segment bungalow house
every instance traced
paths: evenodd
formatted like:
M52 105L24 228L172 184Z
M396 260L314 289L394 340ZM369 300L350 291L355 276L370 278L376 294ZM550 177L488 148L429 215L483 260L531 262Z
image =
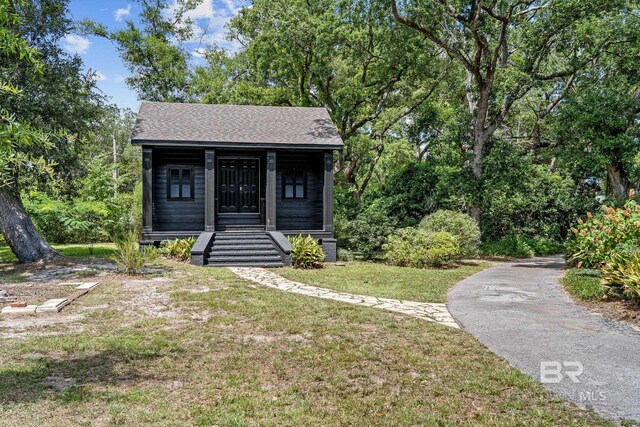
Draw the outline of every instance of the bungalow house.
M142 102L131 138L132 144L142 146L143 188L143 245L157 245L164 240L192 236L198 238L192 250L192 263L200 265L225 266L281 266L290 264L290 245L286 235L310 235L319 240L329 261L336 260L336 243L333 232L333 151L342 149L343 143L325 108L253 106L151 102Z

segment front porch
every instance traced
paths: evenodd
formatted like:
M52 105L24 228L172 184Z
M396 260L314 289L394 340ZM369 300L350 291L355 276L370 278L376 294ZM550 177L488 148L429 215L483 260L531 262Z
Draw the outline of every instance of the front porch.
M156 145L143 147L143 234L141 243L159 245L162 240L190 237L198 238L198 243L195 248L194 262L205 266L209 260L215 261L235 259L244 265L248 262L257 261L256 265L267 265L274 260L268 248L248 244L244 250L238 246L268 237L278 250L284 265L288 265L287 249L279 247L276 241L284 242L286 236L302 234L312 236L320 241L330 262L335 260L336 246L333 237L333 152L329 150L245 150L189 147L179 148ZM216 243L224 240L231 241L236 254L222 254L218 257L211 253ZM260 262L261 256L265 256L265 262Z

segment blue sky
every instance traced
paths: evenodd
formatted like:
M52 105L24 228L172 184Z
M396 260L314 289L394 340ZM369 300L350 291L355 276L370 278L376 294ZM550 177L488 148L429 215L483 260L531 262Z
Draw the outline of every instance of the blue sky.
M121 107L137 111L139 104L136 93L128 88L124 79L131 75L120 58L115 47L111 42L101 38L76 34L69 34L61 42L62 48L71 53L77 53L83 60L86 68L95 71L98 87L102 92L111 97L111 101ZM186 45L192 52L193 62L201 61L198 55L198 48L207 44L213 44L232 51L239 47L225 40L225 26L229 19L234 16L245 2L245 0L204 0L189 15L194 22L194 40ZM124 27L127 20L138 22L137 17L141 7L137 4L119 0L71 0L70 7L72 17L77 20L87 18L105 25L112 31ZM171 7L166 12L171 14Z

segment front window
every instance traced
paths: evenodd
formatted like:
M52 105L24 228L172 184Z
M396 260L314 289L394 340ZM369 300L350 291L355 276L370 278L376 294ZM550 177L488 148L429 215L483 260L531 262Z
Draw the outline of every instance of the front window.
M194 174L192 168L178 168L170 167L168 173L168 200L189 200L193 199Z
M304 170L294 169L289 169L284 171L283 180L283 195L285 199L304 199L306 196L306 175Z

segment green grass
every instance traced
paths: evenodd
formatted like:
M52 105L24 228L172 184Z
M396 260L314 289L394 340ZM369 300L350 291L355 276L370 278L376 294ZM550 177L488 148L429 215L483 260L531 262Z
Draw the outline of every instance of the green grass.
M0 416L15 425L156 425L237 426L260 425L380 425L603 425L603 420L546 392L541 385L494 355L465 332L384 311L286 293L243 281L226 269L202 268L163 261L165 267L174 270L160 277L138 277L133 284L123 286L121 277L101 277L103 285L64 310L59 316L84 314L84 320L36 329L32 332L58 333L53 335L4 340L0 350ZM70 381L69 388L55 388L51 383ZM372 266L356 264L362 270Z
M62 254L71 257L107 257L114 253L115 249L115 245L111 243L99 243L94 245L93 246L93 253L90 253L90 247L86 244L52 244L52 246ZM8 246L0 246L0 262L15 262L17 259Z
M328 264L325 268L313 270L304 270L289 268L272 270L292 280L350 293L424 302L445 303L447 291L457 282L488 267L488 263L479 261L449 269L420 269L389 266L377 263L357 262L350 262L343 266L336 264Z
M605 295L605 291L603 287L600 283L600 273L598 270L586 269L574 269L566 270L563 280L563 284L566 290L573 296L582 300L601 300Z

